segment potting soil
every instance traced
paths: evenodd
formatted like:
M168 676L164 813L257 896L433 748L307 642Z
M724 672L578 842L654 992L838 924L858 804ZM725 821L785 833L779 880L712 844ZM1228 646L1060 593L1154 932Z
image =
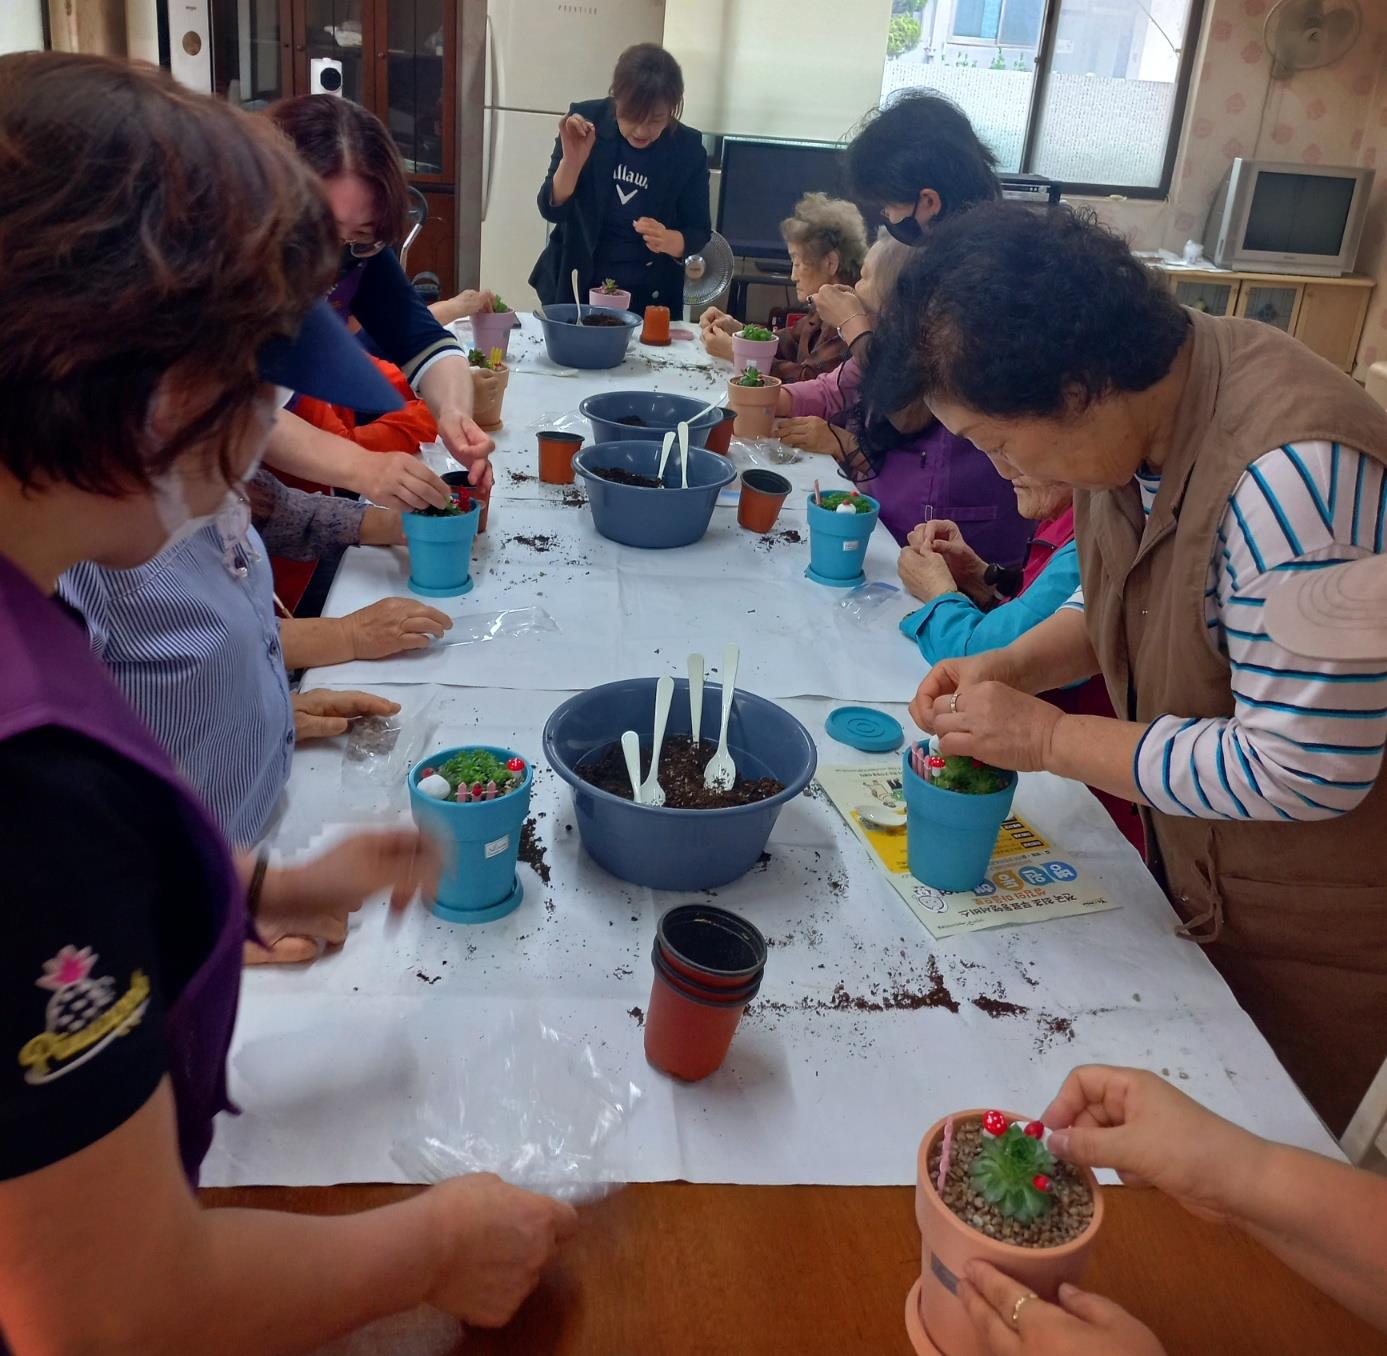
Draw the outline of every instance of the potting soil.
M583 318L580 323L585 327L621 327L626 323L616 316L593 314Z
M704 769L718 750L712 742L700 741L696 746L689 736L669 736L663 743L660 760L659 780L666 797L665 808L714 809L757 803L784 790L784 784L772 778L746 779L739 775L729 791L709 790L704 784ZM627 800L633 800L631 785L620 744L614 742L595 756L591 755L576 766L575 772L589 784ZM642 769L648 767L650 749L648 745L642 747Z
M962 1221L997 1241L1028 1248L1051 1248L1061 1246L1082 1234L1092 1220L1093 1198L1087 1183L1073 1166L1058 1159L1051 1177L1053 1204L1045 1216L1026 1225L1006 1218L976 1190L970 1168L981 1146L982 1130L979 1121L956 1126L949 1169L943 1195L944 1202ZM936 1183L942 1145L936 1141L929 1155L930 1182Z
M635 427L649 427L648 422L641 416L632 414L614 421L624 426Z
M614 483L641 488L662 488L660 480L619 468L593 468L591 474L598 478Z

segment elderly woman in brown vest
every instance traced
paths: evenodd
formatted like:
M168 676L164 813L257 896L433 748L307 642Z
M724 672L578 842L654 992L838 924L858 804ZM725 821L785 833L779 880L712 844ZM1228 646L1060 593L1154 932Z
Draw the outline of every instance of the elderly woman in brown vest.
M1387 1052L1387 885L1382 880L1387 784L1378 776L1387 732L1387 666L1344 653L1310 661L1284 648L1263 624L1266 604L1299 575L1383 551L1387 525L1387 417L1349 378L1270 325L1185 312L1116 237L1082 215L995 203L939 227L899 282L895 304L878 328L865 396L889 409L922 396L943 423L990 454L1002 474L1073 485L1082 587L1067 607L1001 651L935 665L911 706L918 723L941 734L944 749L1019 770L1046 770L1083 781L1146 806L1151 860L1188 936L1201 943L1296 1080L1336 1133L1342 1129ZM1102 672L1118 719L1066 714L1031 695Z

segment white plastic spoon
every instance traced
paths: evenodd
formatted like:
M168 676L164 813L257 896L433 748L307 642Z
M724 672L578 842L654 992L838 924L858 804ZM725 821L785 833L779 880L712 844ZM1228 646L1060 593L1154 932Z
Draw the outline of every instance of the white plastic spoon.
M640 757L638 735L633 731L625 731L621 737L621 745L633 792L633 799L636 804L643 804L642 783L640 775Z
M675 440L675 435L672 430L664 434L660 459L658 466L656 479L659 481L660 487L664 487L664 477L666 465Z
M700 653L689 654L687 662L689 681L689 698L692 742L696 745L701 742L701 727L705 660Z
M575 303L575 325L583 325L582 308L579 286L579 272L575 267L571 274L572 287Z
M888 831L904 828L906 824L906 815L904 809L896 809L875 802L856 807L856 812L863 823L875 828Z
M681 469L681 489L688 489L687 461L689 446L689 424L685 421L680 421L677 426L677 431L680 449Z
M641 788L642 803L656 807L664 806L666 798L658 779L659 760L674 691L674 680L667 675L657 680L653 740L650 769L649 773Z
M728 749L728 731L739 661L739 648L734 644L728 644L724 650L721 680L722 701L721 724L718 750L705 769L704 779L706 788L726 791L731 789L736 779L736 767Z

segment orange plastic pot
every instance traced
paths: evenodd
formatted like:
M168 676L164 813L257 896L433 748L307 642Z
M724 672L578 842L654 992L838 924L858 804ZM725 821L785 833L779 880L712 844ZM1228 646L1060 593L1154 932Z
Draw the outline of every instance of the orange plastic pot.
M934 1145L943 1132L945 1120L941 1118L924 1136L917 1155L916 1216L922 1239L921 1277L916 1288L920 1329L910 1333L921 1356L986 1356L986 1346L978 1337L955 1291L968 1263L976 1259L987 1261L1044 1299L1054 1302L1062 1282L1077 1283L1081 1278L1103 1219L1103 1197L1091 1170L1081 1170L1094 1196L1093 1217L1081 1236L1057 1248L1032 1249L996 1241L967 1224L947 1207L929 1176L929 1159ZM979 1108L957 1112L952 1118L956 1126L980 1120L985 1111ZM1028 1119L1013 1112L1003 1112L1009 1121ZM924 1344L917 1340L922 1329Z
M663 346L670 344L670 309L665 306L652 305L645 308L644 321L640 342L651 345Z
M467 471L447 472L441 477L445 483L459 492L454 497L465 507L470 500L476 500L479 506L478 534L484 533L487 528L491 490L478 490L469 483Z
M766 964L767 946L763 936L753 924L733 912L711 905L689 904L672 907L658 921L655 947L657 962L662 961L679 977L713 990L736 991L758 980Z
M706 445L707 449L725 456L729 453L733 427L736 416L736 411L729 408L723 408L723 421L712 429L707 438Z
M788 479L776 473L759 469L743 472L738 508L738 522L745 529L764 534L773 527L782 505L792 488Z
M723 1063L750 995L743 990L733 991L738 996L722 999L694 996L687 982L668 977L662 968L657 968L646 1015L644 1045L647 1061L657 1069L686 1081L698 1081L714 1073Z
M538 433L539 463L539 477L542 482L553 484L574 484L575 476L572 463L574 457L584 444L581 435L563 432L549 431Z

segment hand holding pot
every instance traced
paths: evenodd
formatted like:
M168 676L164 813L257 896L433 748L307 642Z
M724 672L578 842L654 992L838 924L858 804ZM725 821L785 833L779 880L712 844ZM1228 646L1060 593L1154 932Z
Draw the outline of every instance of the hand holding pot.
M938 699L947 697L956 691L960 693L981 682L993 681L1019 687L1018 676L1004 650L996 650L974 656L948 659L936 663L919 686L909 709L911 717L920 728L928 733L935 733L935 710Z
M985 681L958 692L956 703L952 694L934 699L933 729L940 737L943 756L967 755L999 768L1021 771L1040 771L1051 767L1055 730L1064 714L1059 708L1001 682Z
M452 627L452 620L444 613L416 599L395 597L382 599L342 618L347 633L352 656L357 659L380 659L405 651L426 648L431 638L439 638Z
M831 427L825 420L817 416L801 416L784 419L779 426L776 434L784 444L802 451L827 455L836 455L840 450L840 444Z
M922 602L928 602L943 594L956 591L956 582L944 557L935 551L908 546L903 548L898 559L898 574L906 591Z
M386 508L411 511L430 506L441 507L449 500L448 486L418 457L408 453L377 453L361 451L360 476L346 488L355 490L376 504Z
M1216 1115L1152 1072L1091 1064L1074 1069L1041 1119L1054 1129L1048 1144L1057 1156L1083 1166L1115 1168L1127 1184L1155 1186L1202 1219L1224 1220L1236 1211L1236 1203L1264 1188L1268 1177L1261 1164L1266 1142Z
M988 1356L1165 1356L1165 1349L1153 1332L1115 1303L1065 1282L1058 1289L1059 1304L1050 1304L991 1265L980 1260L970 1263L957 1292Z
M426 1297L426 1301L474 1326L494 1328L506 1325L538 1283L541 1273L561 1244L577 1231L578 1216L570 1205L512 1187L490 1174L475 1174L441 1183L428 1194L435 1205L436 1231L443 1244L443 1259Z

